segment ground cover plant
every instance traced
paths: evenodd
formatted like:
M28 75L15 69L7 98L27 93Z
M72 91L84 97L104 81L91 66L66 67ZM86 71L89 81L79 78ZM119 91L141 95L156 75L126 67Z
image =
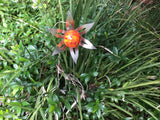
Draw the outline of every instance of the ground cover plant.
M10 119L17 120L56 120L60 119L83 120L114 120L118 119L123 120L160 120L160 29L160 3L156 0L149 4L145 2L129 0L36 0L0 0L0 120ZM48 31L49 28L56 28L65 29L65 22L69 10L75 22L75 28L84 24L94 22L92 29L83 36L91 42L98 49L94 50L86 50L79 46L79 57L75 65L68 49L58 55L52 56L52 54L58 44L62 39L57 38Z

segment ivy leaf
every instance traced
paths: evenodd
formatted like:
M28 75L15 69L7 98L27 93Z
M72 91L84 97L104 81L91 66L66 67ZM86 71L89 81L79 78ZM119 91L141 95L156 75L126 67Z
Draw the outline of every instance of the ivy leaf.
M91 75L94 77L98 76L98 72L95 71L94 73L93 71Z
M90 76L86 76L88 77L85 77L85 83L87 86L87 84L90 80Z
M61 115L61 109L62 108L58 107L55 109L55 114L56 112L59 118Z
M101 110L99 108L96 112L98 118L100 119L101 115Z
M52 98L54 102L59 102L59 99L57 95L55 93Z
M54 105L50 105L49 110L50 114L51 113L55 110L56 107Z
M85 107L89 113L93 112L94 106L95 106L95 102L90 102L90 103L85 106Z
M118 55L118 51L117 47L114 46L113 48L113 52L117 55Z
M27 101L23 101L22 104L22 106L26 106L30 105Z
M19 68L17 64L13 64L13 67L17 70Z
M33 45L29 45L28 48L30 50L36 50L36 49Z
M50 98L47 99L47 100L50 105L55 105L56 103Z
M65 103L65 107L69 110L71 111L71 107L69 102L67 100L63 103Z

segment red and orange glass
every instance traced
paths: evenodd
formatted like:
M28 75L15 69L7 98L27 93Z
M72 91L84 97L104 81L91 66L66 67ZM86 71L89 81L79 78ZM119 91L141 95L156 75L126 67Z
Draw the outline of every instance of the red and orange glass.
M64 43L67 47L71 48L75 48L79 45L81 36L80 35L77 31L73 30L71 30L67 31L64 35Z
M57 29L53 28L47 30L50 32L55 36L59 38L63 38L63 39L57 46L52 55L53 56L57 54L58 54L63 51L68 47L69 47L70 51L70 53L74 62L77 63L78 56L79 54L78 47L79 45L85 48L90 49L96 49L90 41L82 37L82 35L89 31L92 27L95 24L93 23L86 24L81 26L76 29L74 29L74 21L70 12L68 12L68 14L66 22L66 29L67 29L66 31L61 29ZM69 24L71 24L71 28L69 28ZM56 34L59 33L63 34L64 35ZM75 49L75 53L74 51L73 49Z

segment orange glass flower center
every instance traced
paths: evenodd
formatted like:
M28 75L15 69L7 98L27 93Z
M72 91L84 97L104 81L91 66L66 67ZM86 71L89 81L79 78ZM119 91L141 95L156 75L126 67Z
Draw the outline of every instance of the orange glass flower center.
M64 35L64 43L67 47L74 48L75 48L79 45L81 36L80 35L77 31L73 30L71 30L67 31Z

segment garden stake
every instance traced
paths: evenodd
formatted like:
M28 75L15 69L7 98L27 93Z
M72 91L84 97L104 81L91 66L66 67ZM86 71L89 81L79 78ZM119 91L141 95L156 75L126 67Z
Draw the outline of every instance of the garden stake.
M89 31L92 27L95 24L93 23L86 24L81 26L76 29L74 29L74 21L70 12L68 12L68 16L66 22L66 30L52 28L47 30L50 32L55 36L59 38L62 38L63 39L57 46L52 55L53 56L57 54L58 54L63 51L68 47L69 47L71 56L72 56L72 58L76 65L78 57L79 56L79 52L78 47L79 45L87 49L96 49L90 41L86 39L81 36L82 35ZM70 27L71 24L71 29ZM61 34L56 34L59 33Z

